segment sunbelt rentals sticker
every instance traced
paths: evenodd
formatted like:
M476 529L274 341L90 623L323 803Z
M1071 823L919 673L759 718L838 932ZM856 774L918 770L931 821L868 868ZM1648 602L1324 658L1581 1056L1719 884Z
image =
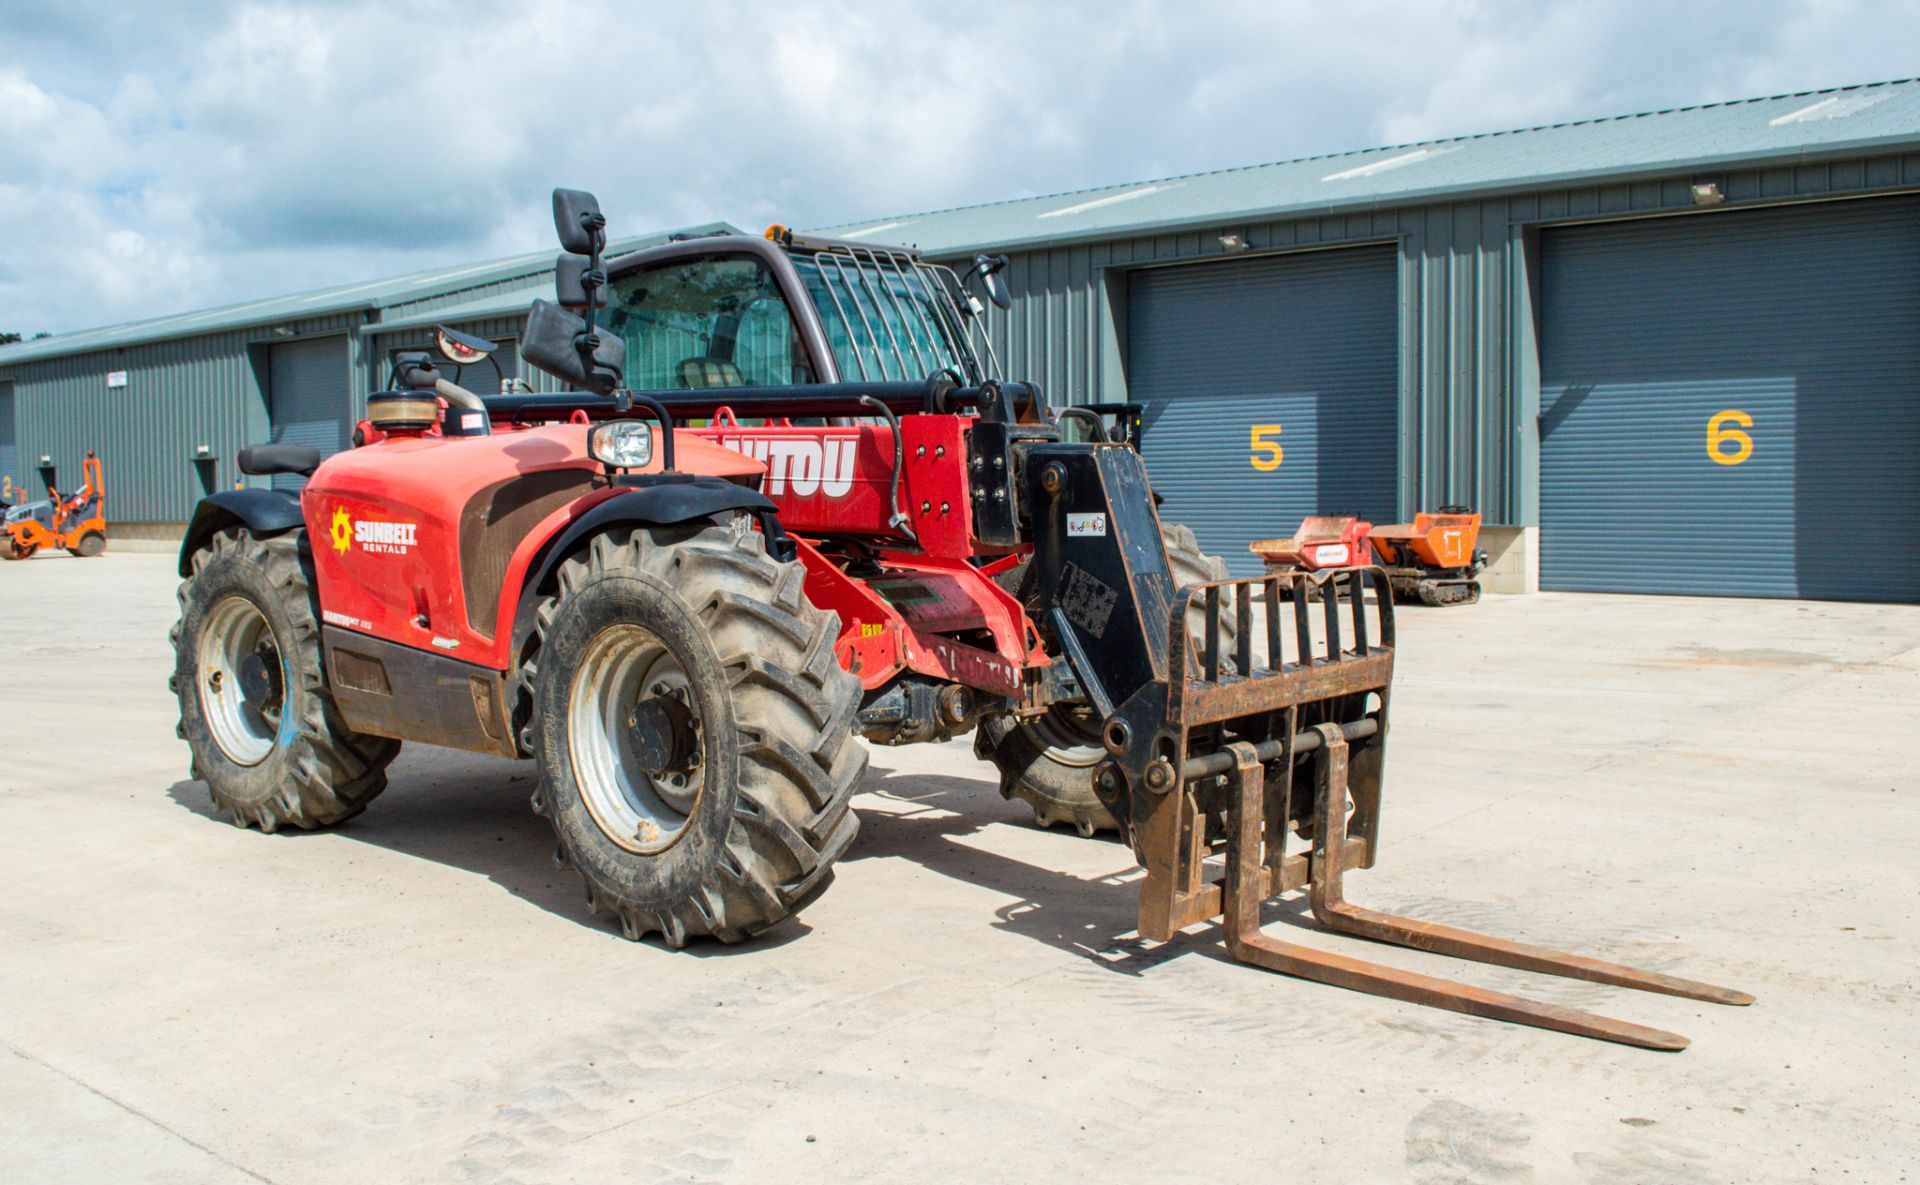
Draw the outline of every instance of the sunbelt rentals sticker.
M356 547L368 553L401 555L409 553L416 544L417 524L413 522L354 518L345 507L338 507L332 516L330 536L336 553L344 555Z

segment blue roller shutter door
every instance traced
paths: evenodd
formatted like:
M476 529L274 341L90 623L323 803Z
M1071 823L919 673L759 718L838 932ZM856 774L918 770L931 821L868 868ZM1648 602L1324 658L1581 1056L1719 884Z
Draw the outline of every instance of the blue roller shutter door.
M1146 405L1144 453L1155 489L1164 496L1163 519L1192 526L1203 548L1226 559L1237 575L1257 574L1261 567L1246 545L1256 538L1290 535L1307 515L1349 513L1392 522L1397 503L1397 284L1395 247L1377 246L1143 270L1130 275L1128 299L1128 384L1132 399Z
M16 491L28 489L27 475L20 467L13 383L0 381L0 499L10 503L19 496Z
M270 349L269 380L270 415L273 441L313 446L325 458L345 447L350 426L349 349L346 337L328 337L274 344ZM304 479L278 474L273 479L274 488L297 489L304 485Z
M1550 589L1887 601L1920 600L1920 202L1898 198L1555 229L1542 235L1541 580Z

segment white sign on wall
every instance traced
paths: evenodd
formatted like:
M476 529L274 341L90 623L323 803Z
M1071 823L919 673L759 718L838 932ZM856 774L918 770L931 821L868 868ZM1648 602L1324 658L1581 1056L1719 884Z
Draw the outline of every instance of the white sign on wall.
M108 372L106 378L106 384L109 389L116 388L125 388L128 384L128 371L121 370Z

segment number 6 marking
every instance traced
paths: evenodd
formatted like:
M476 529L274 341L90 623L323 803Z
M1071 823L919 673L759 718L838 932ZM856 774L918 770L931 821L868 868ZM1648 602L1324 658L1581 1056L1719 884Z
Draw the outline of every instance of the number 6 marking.
M1753 427L1753 418L1742 410L1730 409L1715 414L1708 420L1705 446L1708 455L1716 463L1728 466L1737 466L1750 458L1755 447L1750 435L1740 429ZM1731 452L1722 449L1721 444L1730 442L1734 446ZM1740 426L1736 428L1723 427L1730 422Z
M1275 471L1281 464L1284 454L1281 445L1268 436L1278 437L1282 431L1281 425L1251 425L1250 430L1250 464L1254 469L1265 472Z

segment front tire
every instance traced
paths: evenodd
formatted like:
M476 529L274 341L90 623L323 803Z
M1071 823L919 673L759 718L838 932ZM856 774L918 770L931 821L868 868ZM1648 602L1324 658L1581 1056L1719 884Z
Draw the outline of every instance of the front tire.
M609 531L559 568L557 591L541 604L523 680L532 690L531 741L542 775L534 805L555 827L560 855L583 875L591 910L613 915L631 940L658 932L674 948L697 936L741 941L794 914L823 890L859 826L849 803L866 766L866 752L852 737L861 686L837 661L838 618L805 600L803 566L770 559L757 533L702 523Z
M316 605L298 531L260 540L244 527L218 533L191 558L192 573L178 588L181 617L171 634L177 662L169 683L181 706L178 733L192 749L191 776L206 782L213 805L240 826L253 825L271 833L285 824L307 830L335 824L359 812L386 787L386 767L399 752L399 741L355 732L343 723L327 684Z
M1093 789L1093 769L1105 754L1099 738L1100 722L1088 707L1054 707L1048 716L1021 724L1008 714L986 719L976 730L975 755L994 764L1000 772L1002 796L1028 802L1040 827L1068 826L1089 837L1100 831L1117 831L1119 826ZM1162 537L1171 572L1178 586L1228 579L1229 572L1223 559L1203 553L1191 529L1180 524L1162 524ZM1235 623L1222 617L1222 649L1230 651L1236 633ZM1190 627L1197 635L1204 622L1204 608L1197 604L1189 610ZM1025 567L1010 576L1024 575Z

